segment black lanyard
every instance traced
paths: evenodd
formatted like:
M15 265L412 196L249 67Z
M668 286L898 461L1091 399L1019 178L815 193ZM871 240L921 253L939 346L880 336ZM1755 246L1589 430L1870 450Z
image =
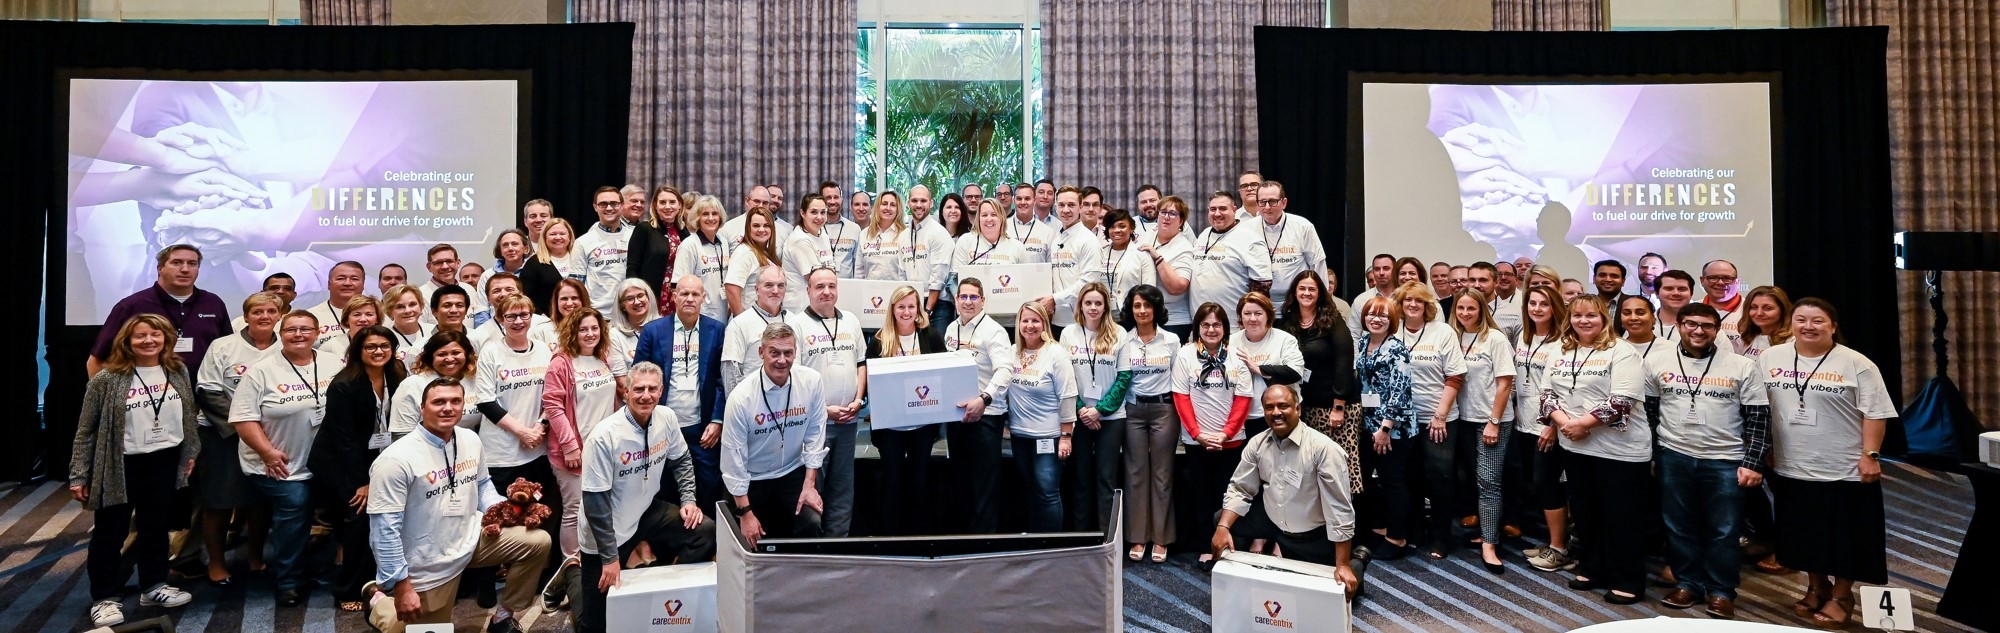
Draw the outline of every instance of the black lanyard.
M1812 378L1840 346L1836 343L1834 347L1830 348L1827 353L1823 355L1810 373L1801 376L1798 372L1798 360L1801 355L1794 349L1793 375L1799 377L1800 381L1795 388L1799 394L1799 407L1802 411L1806 406L1806 395Z
M969 328L963 323L960 324L959 336L953 338L957 339L959 349L964 349L972 347L971 340L965 337L969 330L976 337L977 326L988 316L982 313L971 323Z
M682 351L679 361L682 367L692 367L691 363L693 355L693 342L698 330L699 324L694 328L689 328L685 330L686 334L682 338ZM679 321L676 321L676 325L679 325Z
M1266 244L1267 256L1272 259L1275 259L1275 245L1267 229L1264 234ZM1282 241L1284 234L1284 230L1289 220L1289 214L1284 214L1278 225L1277 234L1277 240Z
M624 409L626 417L638 431L641 441L642 448L638 451L639 455L640 469L642 473L642 481L649 481L652 463L649 463L651 458L650 451L651 445L650 428L649 424L642 424L638 421L629 408Z
M1542 341L1531 348L1526 361L1529 368L1533 370L1534 364L1534 360L1539 354L1541 348L1554 341L1556 337L1552 336L1545 336Z
M998 241L994 240L989 247L982 251L978 250L978 243L985 240L983 236L975 236L974 247L974 252L968 261L968 264L976 264L997 249L998 245Z
M767 409L773 417L773 424L780 436L781 442L785 441L784 422L790 411L794 389L792 384L789 380L785 387L787 391L784 410L772 410L769 398L769 389L760 389L760 395ZM767 373L764 379L768 384L769 378ZM776 388L775 383L771 387Z
M809 308L805 311L821 326L823 331L827 333L829 351L838 351L838 346L837 335L840 322L838 309L836 308L834 317L828 318L823 318ZM826 325L829 320L833 321L833 326L830 328Z
M901 334L896 335L899 349L897 356L906 356L919 355L922 353L919 347L919 340L916 333L913 332L909 337L908 344L905 343Z
M1424 338L1427 326L1419 328L1416 332L1417 337L1415 342L1405 343L1406 349L1414 352L1416 346L1420 344ZM1399 343L1403 341L1403 334L1408 328L1399 328L1395 338L1397 339Z
M448 494L455 494L457 479L455 465L455 458L453 454L457 452L455 447L456 437L456 427L451 432L452 436L450 440L446 440L439 446L442 457L443 455L446 461L444 469L448 480L447 489L453 492Z
M408 336L399 331L392 328L402 341L405 348L406 347L414 347L414 341ZM418 331L419 336L423 334L423 329L421 324L419 324Z
M1036 227L1036 222L1032 220L1025 225L1018 223L1019 222L1011 217L1009 219L1010 226L1020 232L1021 234L1017 239L1023 242L1024 246ZM1020 226L1026 226L1026 229L1021 229Z
M1108 286L1115 285L1116 274L1118 267L1122 260L1130 251L1129 247L1124 250L1117 250L1108 245L1106 247L1106 265L1104 270L1105 280ZM1111 257L1111 253L1117 253L1117 258ZM1113 294L1116 295L1115 288Z
M317 384L320 375L316 355L311 363L315 371L313 380L306 383L307 389L314 395L316 408L320 403L320 391ZM302 382L306 381L303 373L298 370L296 365L287 361L287 365L293 370L295 374Z
M160 425L158 418L160 413L164 406L166 399L164 392L157 398L155 398L149 385L144 381L142 372L138 368L134 368L134 375L140 384L142 392L146 397L154 416L154 423L156 427Z
M1690 413L1695 409L1700 388L1704 383L1709 371L1713 369L1716 352L1712 345L1710 352L1706 358L1708 365L1694 383L1690 385ZM1683 358L1686 353L1676 352L1677 365L1680 369L1681 376L1683 381L1688 373L1685 367Z
M1209 258L1212 251L1219 243L1222 239L1226 238L1226 231L1218 231L1213 228L1209 229L1210 240L1207 246L1203 247L1203 254L1204 258Z
M1570 356L1570 360L1572 367L1571 396L1574 396L1577 383L1583 368L1594 355L1598 348L1592 347L1590 352L1584 356L1584 360L1582 364L1578 364L1575 359L1574 349Z

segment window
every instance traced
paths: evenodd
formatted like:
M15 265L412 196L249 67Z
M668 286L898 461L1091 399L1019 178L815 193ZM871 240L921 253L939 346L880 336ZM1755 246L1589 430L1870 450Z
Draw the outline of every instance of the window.
M1712 29L1758 28L1782 28L1787 25L1788 0L1609 0L1607 18L1613 30Z
M981 183L990 190L995 183L1027 180L1042 169L1039 31L1019 28L862 28L858 36L859 60L856 100L856 187L871 191L925 184L940 196L967 183Z

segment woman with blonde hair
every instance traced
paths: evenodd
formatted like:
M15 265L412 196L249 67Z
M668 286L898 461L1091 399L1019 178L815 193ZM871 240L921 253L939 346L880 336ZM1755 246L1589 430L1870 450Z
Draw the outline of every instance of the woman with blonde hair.
M1530 565L1542 571L1554 571L1574 566L1568 554L1569 515L1562 481L1565 450L1561 446L1555 429L1544 422L1539 413L1540 399L1544 378L1556 359L1568 315L1558 290L1547 284L1526 289L1523 301L1523 327L1514 349L1516 371L1514 412L1515 430L1519 435L1512 439L1514 460L1518 468L1514 490L1525 492L1526 503L1515 503L1517 508L1529 505L1540 511L1549 528L1549 547L1526 548L1523 553ZM1518 520L1523 524L1531 522L1533 517L1525 515Z
M1538 264L1529 268L1528 272L1524 277L1526 288L1543 287L1549 287L1557 291L1557 296L1559 300L1563 279L1559 272L1550 266Z
M1647 488L1651 485L1652 434L1642 407L1644 370L1639 350L1612 334L1612 317L1604 298L1586 293L1570 301L1568 326L1561 337L1560 355L1544 377L1538 413L1556 428L1566 451L1566 481L1575 518L1577 538L1588 544L1569 586L1577 590L1606 589L1605 600L1613 604L1633 604L1643 599L1646 577L1644 562Z
M921 271L917 272L918 279L911 280L912 273L906 266L908 236L902 214L900 194L890 189L879 193L874 212L870 214L856 253L856 277L861 279L924 282Z
M1462 392L1452 417L1456 422L1453 456L1457 489L1475 489L1482 564L1488 572L1497 575L1505 573L1499 550L1502 533L1502 497L1501 482L1513 418L1512 394L1517 372L1512 344L1494 322L1488 298L1476 289L1466 288L1455 292L1448 303L1452 310L1450 321L1467 368Z
M561 277L582 280L586 269L581 259L574 251L575 241L575 228L565 219L558 217L550 220L544 231L541 239L536 245L534 261L543 264L549 264ZM561 227L561 233L556 232L557 227Z
M191 601L191 595L168 584L168 534L172 500L177 490L186 486L200 448L197 400L187 368L173 349L178 339L177 329L163 316L148 313L135 315L119 327L104 367L87 384L74 442L69 478L69 493L95 515L86 562L92 606L90 612L94 626L107 627L124 622L123 607L118 597L128 575L120 552L128 533L136 532L133 549L139 571L142 606L180 607Z
M936 533L929 493L929 469L932 449L939 435L940 424L893 429L871 428L870 441L880 456L880 469L877 479L878 532L884 535ZM947 352L944 340L930 325L928 317L921 305L921 298L914 286L898 286L889 296L889 322L868 339L866 359L892 358Z
M724 284L729 315L741 314L749 306L745 301L745 288L751 287L752 281L765 266L781 264L776 242L777 230L775 219L768 210L757 208L745 213L745 233L742 243L730 255Z
M1072 363L1079 394L1076 431L1073 436L1074 458L1069 461L1070 479L1077 485L1066 492L1071 531L1092 531L1104 528L1110 519L1113 492L1120 488L1121 454L1125 439L1126 403L1131 377L1131 366L1120 363L1120 352L1128 335L1112 318L1113 305L1111 292L1103 283L1093 282L1082 286L1073 309L1077 326L1064 329L1058 340Z
M1439 317L1439 304L1431 287L1417 280L1402 284L1391 296L1398 309L1399 326L1392 332L1409 354L1407 370L1411 383L1411 408L1422 443L1426 496L1431 500L1429 557L1433 560L1442 560L1457 546L1456 528L1458 521L1453 437L1458 433L1449 423L1463 385L1466 371L1463 349L1457 345L1458 334ZM1421 508L1420 500L1412 499L1413 507Z
M1746 293L1744 301L1745 317L1739 320L1733 342L1736 352L1755 360L1767 349L1790 342L1793 336L1791 321L1793 303L1784 290L1775 286L1759 286Z
M382 305L376 298L363 294L351 298L340 315L341 321L338 335L327 340L319 349L338 359L345 359L354 339L362 329L380 324L382 317Z
M398 362L402 363L406 371L413 369L416 359L424 344L434 332L434 328L425 326L421 321L424 310L424 299L419 288L405 284L391 287L382 296L380 303L387 316L384 324L397 339L396 354Z
M1078 409L1076 375L1065 349L1048 336L1051 317L1041 302L1029 301L1022 305L1017 316L1017 339L1013 357L996 361L993 382L1000 391L994 398L1006 400L1015 467L1024 482L1029 532L1054 532L1062 530L1061 462L1071 456Z
M723 221L723 205L715 196L702 196L693 203L690 213L682 214L687 223L692 244L685 240L676 255L673 271L675 280L688 275L700 278L708 290L701 314L727 323L732 313L724 292L724 277L730 258L727 244L723 243L719 234ZM671 292L660 292L658 298L658 314L673 314Z

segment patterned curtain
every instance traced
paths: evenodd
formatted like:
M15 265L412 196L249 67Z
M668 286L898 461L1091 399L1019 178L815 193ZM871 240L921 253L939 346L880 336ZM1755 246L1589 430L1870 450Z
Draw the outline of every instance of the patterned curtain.
M1493 0L1493 31L1598 31L1607 29L1606 0Z
M1041 0L1044 102L1048 177L1061 183L1104 187L1108 203L1131 209L1133 189L1150 182L1200 208L1208 191L1233 190L1238 172L1258 167L1257 110L1252 31L1255 26L1322 26L1325 7L1323 0Z
M574 7L575 22L636 22L627 171L629 181L649 187L667 184L717 195L733 208L752 184L779 184L794 200L822 180L851 183L854 166L855 123L853 98L857 76L857 0L576 0Z
M391 0L301 0L301 23L308 25L390 25Z
M1996 94L2000 61L2000 3L1917 0L1828 0L1826 16L1829 26L1887 26L1890 30L1887 55L1894 218L1899 231L2000 231L2000 138L2000 94ZM1948 370L1967 397L1972 409L1989 429L2000 428L2000 326L2000 277L1992 273L1945 273L1946 308L1950 313ZM1934 373L1934 357L1930 346L1932 317L1922 272L1902 272L1893 300L1899 305L1903 344L1903 393L1911 394Z

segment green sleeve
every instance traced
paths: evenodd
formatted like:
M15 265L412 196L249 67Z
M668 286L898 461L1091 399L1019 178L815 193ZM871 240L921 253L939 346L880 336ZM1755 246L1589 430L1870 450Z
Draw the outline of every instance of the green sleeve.
M1118 410L1122 405L1133 378L1133 372L1128 370L1118 372L1113 384L1108 388L1096 406L1100 414L1109 414Z

